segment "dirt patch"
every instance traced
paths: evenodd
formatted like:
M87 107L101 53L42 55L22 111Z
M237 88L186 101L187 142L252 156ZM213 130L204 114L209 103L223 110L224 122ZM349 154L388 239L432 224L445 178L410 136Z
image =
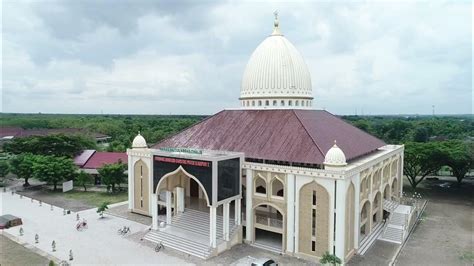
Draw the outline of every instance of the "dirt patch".
M401 252L396 262L397 265L472 265L474 262L473 257L469 255L474 253L473 236L473 227L474 207L472 194L474 196L474 183L472 179L466 179L460 187L452 179L454 178L440 178L440 180L424 180L416 190L429 200L422 220L416 228ZM408 187L405 187L405 193L410 194L412 190Z
M49 261L47 258L41 256L19 244L13 241L2 235L0 235L0 265L48 265Z
M52 192L48 189L41 186L30 188L19 191L16 193L42 202L45 204L50 204L62 208L76 212L92 208L94 208L94 206L82 201L67 198L59 192Z

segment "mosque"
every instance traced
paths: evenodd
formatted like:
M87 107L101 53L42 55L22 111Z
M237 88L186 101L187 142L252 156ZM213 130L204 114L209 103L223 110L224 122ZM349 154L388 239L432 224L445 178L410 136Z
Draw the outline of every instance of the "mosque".
M310 72L302 56L282 33L276 15L273 31L253 52L244 71L241 87L240 108L223 110L149 148L140 133L133 141L132 148L127 150L128 164L129 208L132 212L152 217L151 231L144 238L206 260L238 244L244 243L279 253L314 261L320 259L325 252L336 255L345 263L355 254L363 252L380 235L393 242L399 241L407 233L398 227L387 227L387 219L401 207L397 202L402 192L403 146L387 144L326 111L313 109L313 97Z

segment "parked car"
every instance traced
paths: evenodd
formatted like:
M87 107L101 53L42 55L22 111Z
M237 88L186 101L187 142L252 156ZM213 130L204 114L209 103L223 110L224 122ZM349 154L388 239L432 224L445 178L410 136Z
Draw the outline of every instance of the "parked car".
M262 259L258 259L252 262L251 265L252 266L278 266L278 264L273 260L268 258L264 258Z
M22 225L22 221L21 218L9 214L5 214L5 215L0 216L0 229L8 229L8 228L20 225Z

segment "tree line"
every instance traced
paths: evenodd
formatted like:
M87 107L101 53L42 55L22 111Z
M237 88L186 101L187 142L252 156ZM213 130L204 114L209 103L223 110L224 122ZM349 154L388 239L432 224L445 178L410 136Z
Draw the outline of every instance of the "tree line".
M353 116L345 116L343 118L359 128L383 140L389 144L405 144L404 161L404 172L411 186L415 189L427 176L434 175L444 166L449 167L457 181L459 185L469 172L474 166L474 119L470 116L418 116L414 117L408 116L404 117L398 116L373 116L369 117Z

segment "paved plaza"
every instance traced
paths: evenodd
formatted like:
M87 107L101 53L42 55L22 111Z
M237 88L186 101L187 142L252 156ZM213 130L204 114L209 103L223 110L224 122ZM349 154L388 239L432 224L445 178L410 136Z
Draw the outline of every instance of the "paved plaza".
M95 208L79 212L80 217L86 219L88 223L88 229L81 231L75 230L76 220L76 213L63 216L63 209L55 208L51 211L50 205L44 204L40 207L38 201L31 202L29 198L2 192L0 196L0 214L11 214L22 218L23 222L24 236L19 236L19 227L14 227L4 231L17 238L20 243L33 246L61 260L69 260L69 250L73 251L74 258L73 264L155 264L166 264L181 265L190 263L176 256L171 256L163 252L157 253L148 245L137 237L142 235L150 228L146 225L110 215L100 220ZM131 236L123 237L116 232L123 226L129 226L132 232ZM52 251L51 242L56 241L56 252ZM35 245L35 234L39 234L39 243Z

